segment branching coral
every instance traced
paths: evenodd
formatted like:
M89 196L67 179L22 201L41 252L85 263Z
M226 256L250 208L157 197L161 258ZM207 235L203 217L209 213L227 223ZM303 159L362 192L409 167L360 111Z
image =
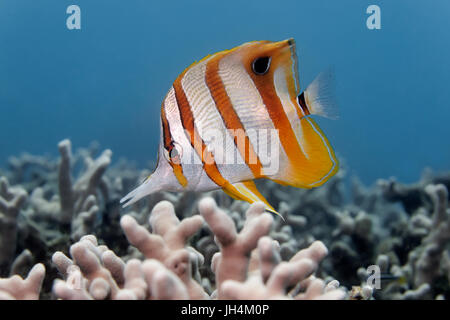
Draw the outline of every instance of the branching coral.
M52 259L61 274L66 277L66 282L56 280L53 290L56 297L64 299L104 299L109 296L115 298L119 290L119 284L123 284L123 262L104 246L98 246L97 239L93 236L84 236L78 242L71 246L70 251L73 260L70 259L61 252L56 252Z
M181 221L176 217L173 205L166 201L162 201L155 206L149 220L153 233L148 232L144 227L138 225L136 221L130 216L124 216L121 221L122 227L130 243L139 249L147 259L156 259L160 261L180 278L186 286L189 293L189 297L193 299L201 299L207 297L200 284L195 281L192 277L193 272L191 264L203 264L203 257L193 249L187 250L186 245L188 238L198 231L203 223L203 219L199 216L195 216L186 218Z
M168 201L162 201L155 206L150 217L151 233L128 215L122 218L121 224L128 239L145 257L144 261L131 259L126 263L104 245L98 245L97 240L94 236L84 236L70 248L71 259L60 252L54 254L53 261L66 280L56 280L53 289L55 296L61 299L206 299L211 298L194 277L203 261L203 256L187 245L189 238L200 229L203 223L203 216L215 235L221 250L213 259L212 268L216 273L216 283L218 290L217 298L254 298L254 285L262 287L258 298L271 299L285 298L310 299L342 299L346 293L329 286L329 293L324 293L325 285L322 280L315 278L312 274L327 253L325 246L320 242L315 242L308 248L300 251L288 262L282 262L279 253L278 242L263 236L269 232L273 219L264 209L264 204L260 203L253 204L246 212L246 220L241 231L237 233L235 224L223 210L219 209L212 198L204 198L198 206L202 215L184 218L181 222L176 216L173 207ZM287 288L296 290L295 295L288 295ZM259 254L259 264L254 261L255 254Z
M255 248L260 237L268 233L273 219L270 214L266 213L264 204L258 203L253 204L247 211L245 223L240 233L237 233L235 225L229 216L223 211L218 208L212 198L204 198L199 204L199 209L201 214L213 232L220 247L220 252L213 257L212 268L216 276L216 281L218 288L226 280L230 279L238 281L245 280L249 264L251 251Z
M73 184L72 180L71 165L72 160L71 143L69 140L63 140L58 145L59 150L61 157L58 169L58 185L59 195L49 200L45 198L44 190L41 188L36 188L31 195L31 203L35 216L40 219L44 218L58 221L62 230L69 231L73 239L77 239L86 234L92 232L94 225L94 221L99 210L99 202L98 195L101 194L104 202L109 200L108 184L103 176L106 169L110 163L112 154L110 150L106 150L95 160L86 154L84 160L85 171Z
M2 276L17 274L24 276L33 264L44 263L47 272L40 297L66 299L190 299L227 298L309 299L343 298L345 287L353 289L345 297L352 299L448 299L450 290L450 259L448 249L450 238L448 199L449 174L434 175L429 172L416 183L407 185L391 180L381 180L369 189L353 178L352 194L348 202L344 187L345 169L341 171L323 186L309 190L284 187L269 181L257 181L260 190L283 216L284 221L266 212L261 204L250 205L241 201L234 201L221 191L214 191L204 194L187 192L177 193L158 192L131 206L131 210L124 217L117 200L149 174L148 170L138 170L124 160L110 166L111 152L106 150L98 156L97 146L72 152L70 140L63 140L59 145L60 160L28 155L10 159L10 171L2 171L14 187L10 187L5 178L0 178L0 257ZM380 288L372 287L368 281L368 266L379 265L382 273L392 280L382 280ZM10 291L1 296L22 298L23 294ZM63 279L55 281L58 271ZM69 255L63 254L70 245ZM304 250L317 255L305 255Z
M5 279L0 279L0 300L38 300L42 284L45 274L45 267L41 264L36 264L30 271L26 279L23 279L19 276L15 275L9 278Z
M17 233L18 221L17 221L19 212L27 198L27 192L23 189L19 187L9 187L8 180L4 177L0 177L0 275L6 273L13 260L16 249Z
M428 185L425 190L432 200L434 208L431 229L429 235L423 239L423 243L424 247L417 260L414 265L416 274L415 281L415 285L419 286L425 283L431 284L442 272L442 267L447 268L449 266L442 266L441 262L444 258L445 249L450 240L450 210L447 210L448 192L444 185L440 184L441 185ZM450 261L444 261L448 264Z
M382 272L391 274L400 280L385 284L382 291L384 298L399 299L429 299L439 296L440 292L444 292L449 285L449 277L450 263L447 250L450 239L450 212L448 208L448 192L444 184L433 184L425 185L421 183L414 185L413 191L408 187L401 187L402 192L396 191L396 196L407 197L402 201L407 201L411 196L410 191L415 193L419 192L429 198L416 207L404 229L397 231L411 242L403 244L409 246L408 254L403 264L399 255L403 248L402 244L404 240L398 237L390 239L391 245L384 249L385 253L378 256L376 260L376 265L383 265ZM362 281L366 276L364 271L360 269Z
M274 241L268 237L262 237L258 243L259 266L258 272L253 272L245 282L241 282L233 280L228 280L223 283L221 290L223 298L232 299L300 299L310 300L317 299L325 300L326 299L343 299L346 295L345 291L330 286L326 287L324 281L313 276L312 274L317 268L318 264L324 257L327 253L326 247L320 242L315 242L308 248L300 251L288 262L280 262L278 247Z
M187 291L180 279L162 265L158 261L150 259L143 263L136 259L131 259L126 263L105 246L97 244L97 239L93 236L84 236L81 240L70 247L72 260L60 252L54 254L53 261L66 280L56 280L53 287L53 293L58 299L81 300L102 299L131 300L177 298L188 298Z

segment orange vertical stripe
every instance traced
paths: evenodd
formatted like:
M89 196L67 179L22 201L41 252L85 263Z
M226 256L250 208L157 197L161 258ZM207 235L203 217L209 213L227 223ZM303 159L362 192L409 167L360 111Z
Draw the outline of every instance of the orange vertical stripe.
M195 126L193 114L185 93L181 85L181 81L186 71L186 69L175 81L173 85L182 124L184 128L189 134L192 146L199 156L202 161L204 170L210 179L215 182L218 186L227 188L232 185L223 177L218 169L212 153L207 150L204 142L201 138Z
M225 87L219 74L219 63L224 54L217 54L207 62L205 76L205 80L214 101L227 129L238 130L245 133L244 127L237 114L226 91ZM262 166L260 160L251 143L247 135L245 134L244 139L245 144L239 143L239 137L234 134L234 142L242 157L252 172L255 178L259 178L262 177Z
M262 98L271 119L276 129L281 133L279 136L280 141L288 157L292 164L300 160L305 162L306 158L299 145L294 132L280 100L276 92L273 76L273 69L267 74L262 77L254 74L251 69L247 66L246 69L253 81ZM270 81L267 77L271 76Z

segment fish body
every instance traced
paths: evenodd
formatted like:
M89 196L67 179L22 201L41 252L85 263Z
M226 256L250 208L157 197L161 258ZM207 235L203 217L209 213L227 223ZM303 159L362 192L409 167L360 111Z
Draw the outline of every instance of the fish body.
M159 191L207 191L220 188L234 198L250 202L263 201L269 211L276 212L256 188L253 180L263 178L272 180L280 184L303 188L319 187L338 171L338 163L330 143L310 115L330 116L334 107L332 92L332 73L320 74L304 92L300 92L295 42L292 38L281 42L259 41L249 42L235 48L210 55L188 67L177 77L162 103L160 123L160 140L157 169L142 184L120 201L126 205L132 204L148 194Z

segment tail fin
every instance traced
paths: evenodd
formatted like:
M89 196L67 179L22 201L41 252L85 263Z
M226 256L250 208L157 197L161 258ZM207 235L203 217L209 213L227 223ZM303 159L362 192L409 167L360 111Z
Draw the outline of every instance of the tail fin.
M298 98L300 105L304 108L305 104L310 114L319 115L331 119L338 119L338 110L335 95L335 77L333 68L330 68L320 73L315 79Z

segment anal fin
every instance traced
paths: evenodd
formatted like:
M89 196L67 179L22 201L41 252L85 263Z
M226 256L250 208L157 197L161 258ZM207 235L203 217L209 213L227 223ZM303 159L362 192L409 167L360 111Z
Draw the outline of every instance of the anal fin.
M263 202L266 206L266 210L270 212L280 216L284 221L284 219L268 202L264 197L258 190L254 182L250 180L248 181L236 183L223 188L223 191L233 198L233 199L242 200L247 202L252 203L259 201Z

